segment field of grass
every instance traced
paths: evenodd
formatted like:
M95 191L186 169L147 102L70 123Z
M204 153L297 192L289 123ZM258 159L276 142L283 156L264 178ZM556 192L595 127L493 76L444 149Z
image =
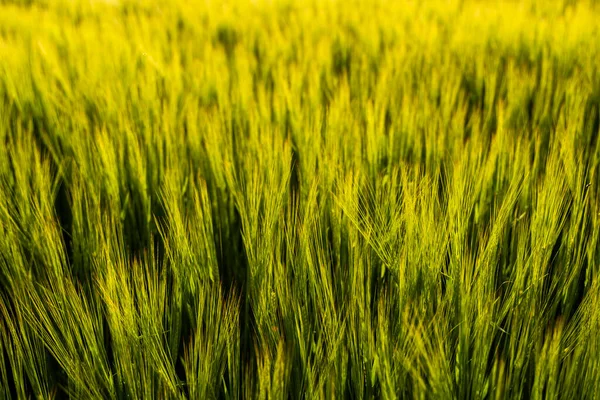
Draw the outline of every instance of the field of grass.
M258 0L208 1L112 0L0 0L0 398L145 399L600 399L600 6L590 1L514 1Z

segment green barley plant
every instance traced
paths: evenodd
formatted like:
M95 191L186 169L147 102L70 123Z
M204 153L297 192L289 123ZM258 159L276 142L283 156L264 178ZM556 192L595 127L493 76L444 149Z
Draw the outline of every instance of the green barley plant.
M199 1L113 0L0 0L0 399L599 399L600 391L600 8L595 0L522 1L252 0Z

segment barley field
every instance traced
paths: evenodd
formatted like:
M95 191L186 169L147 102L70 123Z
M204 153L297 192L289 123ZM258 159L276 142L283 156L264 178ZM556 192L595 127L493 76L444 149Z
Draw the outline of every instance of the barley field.
M0 0L0 399L600 399L600 2L592 1L205 0Z

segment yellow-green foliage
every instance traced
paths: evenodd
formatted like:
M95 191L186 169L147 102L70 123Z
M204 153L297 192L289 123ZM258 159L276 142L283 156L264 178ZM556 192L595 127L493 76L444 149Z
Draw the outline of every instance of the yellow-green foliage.
M600 142L600 10L594 1L441 1L241 0L237 1L79 0L0 0L0 397L100 399L333 398L500 399L597 398L600 391Z

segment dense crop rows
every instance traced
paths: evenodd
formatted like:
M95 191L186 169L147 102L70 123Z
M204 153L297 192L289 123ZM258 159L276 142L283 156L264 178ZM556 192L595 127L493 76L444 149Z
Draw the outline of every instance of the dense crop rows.
M600 22L600 10L586 1L481 2L477 1L224 1L5 1L0 1L0 397L97 399L244 398L592 399L600 397Z

